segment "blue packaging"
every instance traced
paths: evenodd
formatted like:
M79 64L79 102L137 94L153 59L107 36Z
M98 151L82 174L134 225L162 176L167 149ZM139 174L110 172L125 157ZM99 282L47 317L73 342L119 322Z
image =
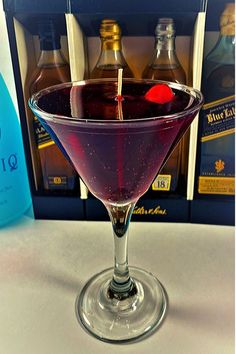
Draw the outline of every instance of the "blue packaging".
M0 227L12 221L22 215L31 205L31 199L24 151L20 124L11 98L1 73L0 75Z

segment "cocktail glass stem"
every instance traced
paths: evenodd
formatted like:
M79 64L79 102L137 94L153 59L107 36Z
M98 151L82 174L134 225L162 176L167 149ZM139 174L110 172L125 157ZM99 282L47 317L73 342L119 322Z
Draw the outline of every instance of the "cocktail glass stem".
M136 288L134 283L129 274L128 259L128 229L131 216L136 202L123 205L118 205L106 204L107 209L112 223L114 239L114 270L113 277L109 285L108 294L110 298L114 298L122 300L132 295L136 292Z

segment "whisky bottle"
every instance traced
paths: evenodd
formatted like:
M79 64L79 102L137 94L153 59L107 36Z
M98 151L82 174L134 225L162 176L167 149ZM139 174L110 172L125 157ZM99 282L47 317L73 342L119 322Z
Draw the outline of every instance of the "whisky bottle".
M101 51L97 62L94 68L91 73L90 77L94 79L95 78L116 78L118 75L118 69L123 68L123 77L129 78L134 76L125 59L122 52L121 35L121 31L120 27L116 21L112 19L105 19L101 21L100 31L101 47Z
M199 147L200 155L200 161L198 185L198 193L203 194L234 195L235 191L235 138L234 133L235 129L235 125L234 121L235 117L235 3L227 3L223 12L220 17L220 33L217 43L204 60L203 69L202 89L205 99L205 103L200 114L200 143Z
M142 74L142 78L161 80L185 84L186 82L186 75L178 59L175 48L175 26L172 18L160 18L156 27L155 34L155 47L151 62L147 65ZM188 142L184 137L180 142L176 147L152 185L152 190L157 191L168 191L175 192L177 189L179 181L181 167L181 163L186 165L187 153L186 149ZM186 170L185 166L182 170ZM184 152L183 156L180 155ZM181 159L185 159L182 162Z
M44 88L57 84L70 81L70 68L61 51L60 36L56 30L53 21L49 19L46 21L40 22L38 27L39 31L40 49L40 54L36 70L32 76L29 86L30 95ZM76 182L76 172L63 155L60 150L35 116L33 121L36 144L38 149L43 180L43 187L38 189L52 192L56 191L57 193L74 190Z

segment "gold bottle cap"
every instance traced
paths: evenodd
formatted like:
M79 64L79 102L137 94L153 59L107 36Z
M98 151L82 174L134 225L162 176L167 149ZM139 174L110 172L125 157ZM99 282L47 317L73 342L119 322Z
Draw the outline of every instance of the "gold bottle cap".
M225 8L220 18L220 29L221 35L230 35L234 36L235 34L235 4L233 3L226 3Z
M118 24L115 20L111 19L106 19L102 20L100 28L100 34L102 39L113 40L120 40L121 36L121 30Z

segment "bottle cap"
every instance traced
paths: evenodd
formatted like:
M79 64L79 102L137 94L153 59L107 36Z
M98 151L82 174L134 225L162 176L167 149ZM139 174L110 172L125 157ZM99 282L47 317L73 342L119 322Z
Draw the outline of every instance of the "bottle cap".
M234 36L235 34L235 4L233 3L226 3L225 8L220 18L220 31L222 35L230 35Z
M155 35L158 36L162 36L173 37L175 34L175 29L174 22L172 18L160 18L158 21L158 23L155 30Z
M43 50L52 50L59 49L61 48L60 41L60 36L55 27L55 25L52 19L48 18L46 19L40 19L38 23L38 31L40 42L40 49Z
M121 31L120 27L116 21L112 19L105 19L101 21L100 32L101 38L106 39L115 40L119 40L121 37Z

